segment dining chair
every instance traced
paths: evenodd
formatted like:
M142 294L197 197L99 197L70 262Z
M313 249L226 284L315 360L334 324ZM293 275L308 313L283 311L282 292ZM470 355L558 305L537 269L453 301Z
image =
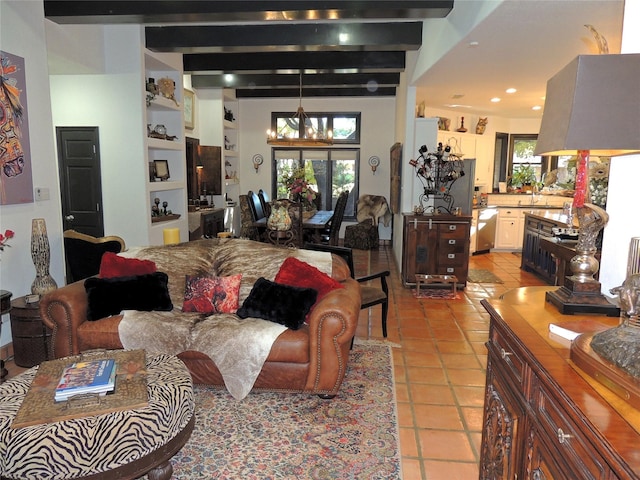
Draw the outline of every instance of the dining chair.
M252 213L253 219L255 222L266 216L259 197L256 193L252 191L248 191L247 197L248 197L250 209Z
M263 210L265 215L267 218L270 216L271 210L271 204L270 206L269 195L263 190L261 188L258 192L258 196Z
M390 274L388 270L372 273L368 275L360 277L356 277L352 249L346 247L322 244L305 243L304 249L333 253L344 259L350 270L351 277L355 279L360 284L362 300L361 301L361 309L368 309L379 304L381 305L381 321L383 336L387 337L388 296L388 285L386 279ZM378 279L380 282L373 282Z
M113 236L96 237L81 233L75 230L65 230L63 233L63 238L66 266L66 275L67 283L72 283L90 277L99 273L102 257L105 252L119 253L125 249L125 242L121 237Z
M260 241L260 232L253 224L254 215L251 209L249 197L246 195L239 195L240 217L241 221L240 236L242 238L246 238L257 241Z
M330 245L337 246L339 242L339 236L341 225L343 221L344 215L349 194L349 190L344 190L338 197L332 218L329 222L329 228L322 234L322 242Z

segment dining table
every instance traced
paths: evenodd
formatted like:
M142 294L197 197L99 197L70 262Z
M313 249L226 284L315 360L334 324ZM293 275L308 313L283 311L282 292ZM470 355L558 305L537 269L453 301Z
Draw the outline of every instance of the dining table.
M333 210L317 210L313 216L303 219L303 232L308 233L314 243L321 243L321 238L322 232L327 226L327 225L333 216L334 212ZM258 231L264 231L267 227L267 217L265 217L253 222L252 225L260 230Z

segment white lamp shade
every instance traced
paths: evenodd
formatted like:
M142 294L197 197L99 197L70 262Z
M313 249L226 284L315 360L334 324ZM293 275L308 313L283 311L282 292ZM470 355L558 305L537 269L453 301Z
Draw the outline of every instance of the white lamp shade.
M546 97L541 126L536 145L535 155L575 155L577 150L589 150L591 155L602 156L614 156L640 152L640 54L630 54L608 55L580 55L549 80L547 84Z

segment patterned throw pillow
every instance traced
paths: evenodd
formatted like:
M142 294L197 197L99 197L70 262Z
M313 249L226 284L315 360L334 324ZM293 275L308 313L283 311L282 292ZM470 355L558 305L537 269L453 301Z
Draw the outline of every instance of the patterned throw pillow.
M157 271L156 265L153 261L122 257L112 252L105 252L102 257L100 266L99 275L100 278L110 278L128 276L142 275L154 273Z
M182 310L184 312L195 312L212 314L223 313L235 313L239 305L239 293L242 276L242 274L224 277L210 276L196 276L186 275L185 295Z

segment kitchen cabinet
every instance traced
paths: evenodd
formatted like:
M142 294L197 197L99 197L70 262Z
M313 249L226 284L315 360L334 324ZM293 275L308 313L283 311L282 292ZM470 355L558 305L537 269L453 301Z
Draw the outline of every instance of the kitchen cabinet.
M495 141L493 136L486 135L478 135L471 133L465 133L450 131L438 130L437 141L445 146L450 145L451 151L467 159L476 158L476 163L474 184L477 186L485 186L487 191L491 191L493 179L493 172Z
M489 339L486 345L488 353L479 476L480 480L511 479L639 479L640 459L636 453L640 438L640 413L602 385L588 380L571 362L569 349L548 338L548 322L561 324L567 318L554 309L546 308L545 293L555 287L525 287L508 292L500 298L480 301L490 315ZM614 326L615 319L602 319L603 323Z
M524 224L524 210L516 208L498 208L498 215L496 232L495 249L510 250L520 250L522 247Z
M550 251L542 248L541 243L541 238L554 238L552 229L556 227L566 227L566 225L557 221L542 217L532 213L526 213L524 219L524 231L522 247L522 252L521 269L536 273L540 276L548 283L552 285L556 283L556 260Z
M403 281L405 285L415 285L415 274L455 275L458 279L458 285L466 285L468 271L470 236L471 216L435 215L422 215L404 214L402 270Z

